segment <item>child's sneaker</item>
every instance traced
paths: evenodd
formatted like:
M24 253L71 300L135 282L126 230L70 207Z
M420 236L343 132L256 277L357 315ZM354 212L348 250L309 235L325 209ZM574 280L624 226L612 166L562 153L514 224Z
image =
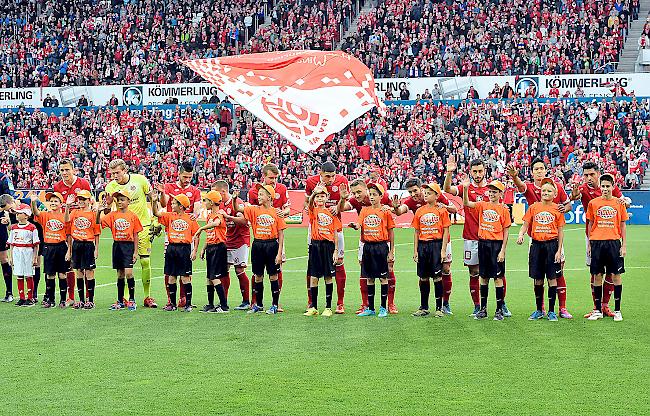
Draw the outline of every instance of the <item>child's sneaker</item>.
M133 311L137 310L137 305L135 301L128 301L126 306L129 311Z
M504 317L512 317L512 313L509 310L504 302L502 306L502 312Z
M114 311L124 309L125 306L124 303L120 302L116 302L110 306L109 310L110 310Z
M556 322L558 321L558 317L556 313L553 311L549 311L547 314L547 318L549 321Z
M74 302L74 304L72 306L73 309L78 310L83 309L85 304L81 302Z
M620 311L614 311L614 315L613 319L616 323L617 322L623 321L623 319L622 315Z
M593 310L589 317L586 319L593 321L599 320L603 318L603 314L601 311L597 310Z
M211 305L207 304L209 305L204 305L204 306L200 311L200 312L205 313L213 312L215 308L214 305Z
M543 311L539 310L535 310L529 317L528 320L532 321L537 320L543 319L544 317L545 316Z
M379 312L377 315L379 318L383 318L388 316L389 312L387 311L389 310L383 307L380 307Z
M398 314L399 312L399 311L395 304L389 304L388 306L388 310L389 314Z
M9 303L13 302L14 298L12 294L6 294L6 296L0 300L0 302Z
M433 316L437 318L441 318L445 316L444 312L441 310L436 310L433 315Z
M447 304L443 304L442 310L444 314L449 315L453 315L453 312L451 311L449 303L445 303Z
M430 313L430 311L426 309L419 309L413 313L412 314L413 317L425 317L429 315Z
M192 312L193 308L191 304L190 306L189 304L187 305L181 309L181 312Z
M486 319L487 317L487 311L484 309L479 308L479 309L474 316L474 319L477 320Z
M15 304L15 306L20 307L24 306L24 305L26 301L23 299L19 299Z
M278 312L278 306L274 305L272 305L266 312L266 314L272 315L273 314L277 314Z
M231 312L229 308L225 308L220 305L219 305L213 309L210 313L222 314Z
M234 310L246 310L246 311L250 309L251 308L251 304L248 302L242 302L242 303L234 308Z
M43 308L52 308L56 306L55 304L48 301L44 301L42 305Z
M475 305L475 307L473 311L469 316L471 317L475 317L478 312L480 311L480 307L479 305ZM487 314L486 315L487 317Z
M358 313L357 312L357 316L363 317L370 316L375 316L376 314L377 313L373 310L370 310L370 309L366 307L362 312Z
M22 306L25 307L31 307L35 305L35 302L33 300L29 299L26 299Z
M495 312L495 314L493 320L498 321L503 321L505 316L503 310L504 309L500 309Z
M559 317L565 319L573 319L573 317L568 311L566 308L561 308L560 311Z
M67 307L67 303L65 301L61 301L60 303L59 301L59 308L61 309L65 309Z
M338 314L345 314L345 308L343 304L338 304L336 307L335 312L333 313Z
M247 311L247 314L253 314L261 312L264 312L264 310L263 306L259 306L256 304L254 304L251 308L251 309Z
M319 311L315 308L311 307L302 315L307 316L317 316L319 315Z
M163 309L165 311L175 311L177 310L177 306L170 303L171 304L166 305Z
M84 310L90 310L95 308L95 306L94 302L91 302L89 301L84 304Z
M325 308L325 309L321 315L321 316L326 317L331 317L333 314L333 312L331 308Z

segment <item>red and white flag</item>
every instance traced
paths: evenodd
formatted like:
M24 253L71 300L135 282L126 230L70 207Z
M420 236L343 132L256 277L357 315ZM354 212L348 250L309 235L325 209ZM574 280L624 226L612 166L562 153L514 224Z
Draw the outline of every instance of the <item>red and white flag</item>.
M234 100L305 152L317 149L329 135L339 132L357 118L376 106L381 114L385 116L386 106L376 95L374 78L367 67L357 59L341 51L282 51L218 58L183 61L183 63L224 92Z

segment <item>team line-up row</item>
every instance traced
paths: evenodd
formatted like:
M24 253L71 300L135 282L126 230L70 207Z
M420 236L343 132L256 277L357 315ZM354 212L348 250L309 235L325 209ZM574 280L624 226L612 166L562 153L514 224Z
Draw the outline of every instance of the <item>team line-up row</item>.
M136 310L133 267L139 255L141 263L148 262L151 249L151 219L146 200L149 195L154 218L166 229L164 270L168 301L164 311L192 311L192 263L199 257L207 262L207 302L203 312L228 313L229 265L235 265L243 300L236 309L256 313L264 311L264 274L269 276L272 300L266 314L278 313L282 280L281 267L284 256L284 217L288 215L286 189L277 183L278 168L271 164L264 167L264 181L251 190L247 206L231 193L226 182L218 180L204 196L189 185L193 167L185 163L180 167L178 183L152 188L144 176L128 173L124 161L116 160L109 165L113 178L103 199L94 205L91 191L73 187L79 178L68 178L67 189L46 193L47 211L32 193L22 202L7 194L0 196L0 207L6 214L2 221L10 230L5 241L11 249L6 262L1 262L8 291L3 301L12 302L11 275L16 275L20 298L16 306L35 305L38 282L37 271L42 254L46 285L43 307L55 307L55 282L58 275L61 308L94 309L95 272L101 228L112 230L112 266L117 272L117 300L110 308ZM308 179L305 208L309 216L309 241L307 279L309 305L304 315L317 316L319 280L325 282L325 316L345 312L343 301L345 282L341 212L356 208L359 220L349 226L360 230L359 258L362 304L356 315L385 317L398 311L394 303L394 216L413 210L414 246L413 259L417 266L421 301L413 316L430 316L429 297L433 280L436 318L450 313L451 275L450 271L449 212L454 210L437 183L421 184L416 178L405 183L410 194L406 200L390 199L380 178L357 179L348 184L332 163L323 163L320 174ZM532 161L534 182L523 183L512 165L508 172L530 203L516 243L523 244L526 233L530 236L529 275L533 279L536 305L529 319L559 320L554 308L558 297L561 318L572 318L566 308L566 285L563 274L564 209L570 199L582 198L587 218L587 254L592 280L595 310L584 316L593 321L606 315L620 322L621 275L624 271L626 208L610 174L601 175L594 164L583 166L585 184L573 188L570 198L559 184L547 176L543 161ZM487 318L489 280L494 280L496 296L495 321L511 315L505 303L505 263L511 214L502 201L505 186L499 181L486 182L483 163L478 159L470 164L470 175L458 186L450 185L455 162L448 160L444 190L462 196L465 207L464 262L468 266L475 319ZM252 298L248 299L248 281L244 269L248 258L249 226L254 238L251 248ZM143 267L144 307L158 307L149 295ZM200 227L195 218L201 204L208 212L206 224ZM375 309L375 282L380 284L380 310ZM337 308L332 310L334 280L337 285ZM544 280L548 280L548 313L544 300ZM607 305L612 291L616 300L613 313ZM75 278L80 301L73 301ZM602 288L605 274L613 288ZM206 232L206 240L199 252L201 234ZM62 163L73 171L73 164L65 159ZM71 267L76 275L70 279Z

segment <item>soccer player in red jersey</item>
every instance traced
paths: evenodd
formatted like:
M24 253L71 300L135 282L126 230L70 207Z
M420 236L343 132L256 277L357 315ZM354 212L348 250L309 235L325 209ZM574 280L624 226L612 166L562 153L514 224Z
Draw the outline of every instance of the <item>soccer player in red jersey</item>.
M465 214L465 219L463 231L464 247L464 263L468 267L470 278L469 284L470 292L474 305L474 312L469 316L474 316L480 311L480 295L478 243L478 215L475 209L466 206L464 210ZM469 167L470 171L469 175L471 180L468 191L468 197L469 201L474 202L487 201L489 188L485 178L485 167L483 161L479 159L475 159L470 162ZM450 156L447 161L446 173L443 190L455 196L463 195L463 185L451 186L452 176L457 167L454 156ZM503 276L504 297L503 308L503 315L506 317L512 316L505 303L506 281L505 276Z
M288 195L288 190L284 184L278 183L279 171L278 167L273 162L265 165L262 169L263 180L262 181L264 185L269 185L274 188L275 194L272 204L281 219L289 216L290 212L290 201ZM248 194L248 202L252 205L259 205L258 196L258 191L256 187L251 187ZM282 270L280 269L278 276L278 283L281 292L283 281ZM283 246L282 258L283 264L286 260L286 257ZM283 312L283 310L280 306L277 311ZM255 298L251 301L255 303ZM255 295L253 292L253 298Z
M343 212L355 209L359 215L362 208L371 206L368 187L364 179L359 178L352 181L349 186L345 185L341 186L340 191L341 198L337 207L338 212ZM394 261L389 262L388 293L388 310L390 314L397 314L398 310L394 303L395 288ZM367 276L360 276L360 287L362 303L356 313L361 313L368 305L368 297ZM391 199L385 191L381 197L380 202L381 206L390 211ZM360 263L363 250L363 242L360 240L358 257ZM357 229L357 223L351 223L351 227Z
M523 193L530 208L534 203L542 201L541 194L542 182L547 176L547 168L543 160L539 158L535 158L531 163L531 167L533 182L523 182L519 177L518 169L512 164L508 165L507 172L512 179L519 192ZM562 255L561 260L562 273L556 277L556 290L560 311L559 318L571 319L573 318L566 308L566 280L564 274L564 266L565 262L564 247L561 246ZM564 189L562 184L554 180L556 191L555 196L552 202L556 204L560 213L564 213L571 210L571 202ZM532 226L528 231L531 243L532 245ZM543 291L541 297L543 300Z
M348 181L344 176L336 173L336 166L331 162L325 162L321 166L319 175L309 176L306 181L306 189L305 210L307 209L310 197L317 185L321 184L325 186L329 194L329 198L324 205L340 218L340 214L337 209L340 198L340 189L342 185L347 185ZM335 311L336 315L345 313L344 304L344 300L346 276L344 265L344 254L345 250L343 232L337 233L338 244L337 244L339 260L336 265L336 275L335 279L337 288L337 306ZM310 279L307 275L307 286L308 298L310 298ZM311 305L311 299L307 304ZM310 233L307 238L310 239Z
M68 200L70 195L74 196L74 202L76 205L76 192L84 190L91 192L91 187L89 182L85 179L77 176L77 171L72 160L68 158L64 158L59 161L58 169L61 176L61 180L53 185L53 191L59 193L63 198L63 203ZM75 302L75 289L76 277L74 272L71 268L66 274L67 287L68 293L68 298L66 302L66 306L72 306Z
M210 188L219 192L222 196L222 200L220 204L220 211L223 211L226 222L227 230L226 239L228 274L230 271L230 266L234 266L236 275L238 279L242 300L241 304L233 309L238 310L247 310L251 308L250 290L249 288L251 283L246 273L247 264L250 242L250 229L246 220L241 213L236 212L234 206L235 201L230 194L229 184L223 180L218 180ZM236 202L238 206L243 205L243 201L237 197ZM223 283L225 281L230 284L230 277L220 279ZM228 288L224 286L224 291L227 298Z
M573 184L570 200L576 200L580 199L583 207L583 212L586 213L590 201L601 196L602 192L599 183L599 179L601 174L597 164L591 161L587 161L582 165L584 182L583 184ZM613 317L614 315L609 306L609 301L614 289L614 284L611 274L607 274L604 280L602 302L602 311L605 316ZM613 184L612 196L619 199L620 202L629 208L629 199L624 197L619 188ZM585 235L586 247L587 251L586 256L586 265L591 266L591 257L588 249L590 243L586 233ZM594 275L591 273L591 283L592 295L595 306L596 302L594 294ZM585 234L589 228L589 221L586 220ZM585 318L589 318L593 311L585 314Z
M415 215L416 211L421 207L427 205L424 199L421 180L415 178L410 178L405 182L405 186L408 191L410 196L402 201L395 195L392 201L393 213L397 216L403 215L410 210ZM452 313L449 302L452 290L452 276L451 272L452 254L451 243L447 244L446 255L442 260L443 305L442 310L444 314L452 315ZM456 213L458 209L454 206L442 192L437 199L437 203L443 205L450 214Z
M160 202L161 206L166 207L166 212L172 212L171 204L174 197L182 194L188 197L190 201L189 207L185 209L185 213L189 215L195 221L200 215L202 207L201 202L201 193L199 189L191 183L194 173L194 168L191 162L186 161L181 163L176 181L172 183L161 184L157 186L160 196ZM185 286L181 284L178 306L183 309L186 303L185 290ZM169 276L165 275L165 287L167 291L168 303L169 305L170 298L168 290L169 286ZM165 247L167 247L168 242L166 238L165 243Z

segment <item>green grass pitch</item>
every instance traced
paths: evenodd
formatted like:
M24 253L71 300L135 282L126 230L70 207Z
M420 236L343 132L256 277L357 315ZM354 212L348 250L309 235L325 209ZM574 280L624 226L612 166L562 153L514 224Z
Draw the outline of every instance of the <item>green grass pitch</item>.
M452 307L455 315L440 319L411 317L419 302L410 228L397 231L397 304L401 314L384 319L355 317L353 313L359 303L357 248L358 233L346 230L347 314L330 318L301 316L305 305L306 229L294 228L287 231L287 257L281 301L286 313L275 316L251 315L234 311L227 315L205 315L196 310L189 314L140 309L135 312L107 310L116 293L113 270L109 269L111 242L105 232L101 243L95 311L27 309L1 304L2 374L0 381L0 408L10 414L109 415L113 414L340 415L384 414L407 415L442 414L650 414L647 377L650 372L650 321L644 318L647 311L650 227L628 226L629 243L623 294L623 322L604 321L588 322L581 317L592 305L584 253L584 226L569 226L566 235L568 307L575 317L571 322L527 321L535 302L527 273L527 246L517 246L511 234L507 257L508 279L507 302L514 316L502 322L476 321L467 316L472 310L466 269L462 266L461 226L452 227L454 257ZM153 242L154 296L164 305L162 240ZM195 262L194 303L202 307L206 299L202 262ZM240 303L238 284L233 277L230 293L231 306ZM141 283L137 279L137 298L142 301ZM489 310L494 309L494 294L491 286Z

